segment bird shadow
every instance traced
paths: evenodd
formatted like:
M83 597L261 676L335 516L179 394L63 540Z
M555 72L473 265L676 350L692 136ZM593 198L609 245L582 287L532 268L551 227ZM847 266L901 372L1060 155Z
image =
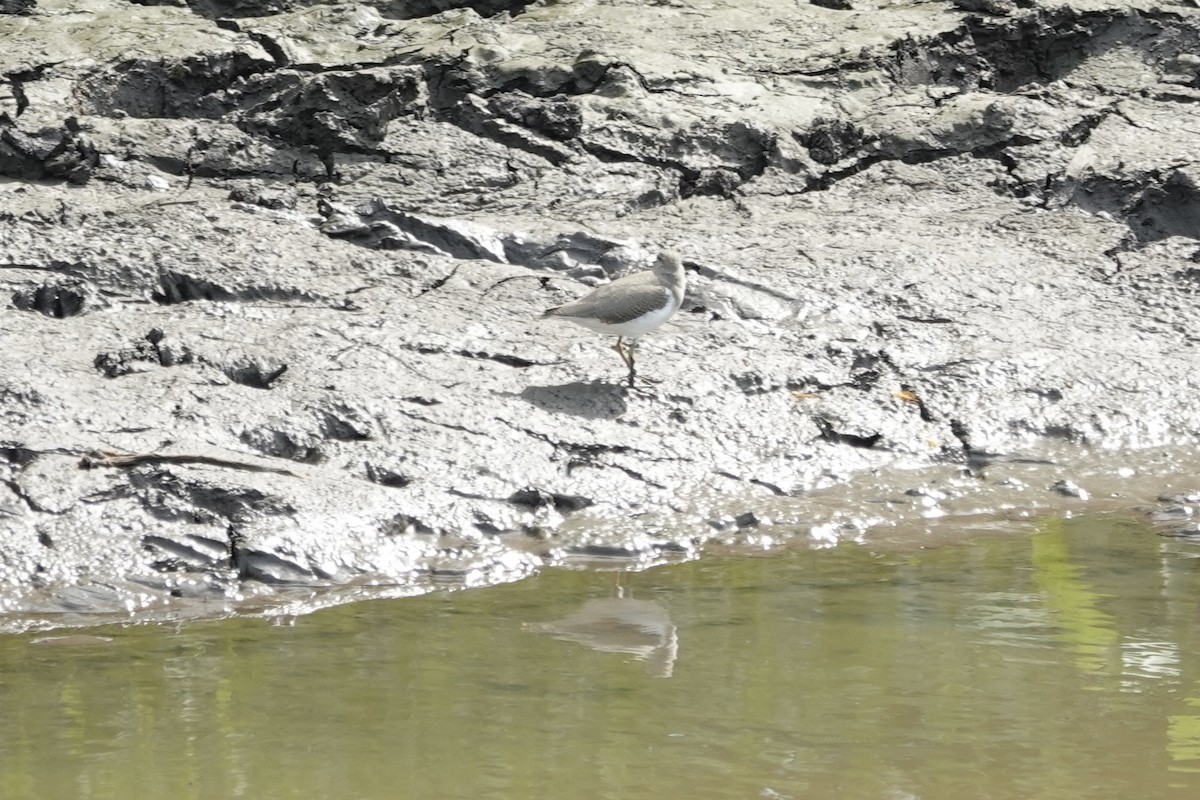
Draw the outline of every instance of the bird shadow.
M570 414L590 419L609 419L619 416L627 411L626 397L629 390L623 383L613 383L605 381L575 382L544 386L529 386L520 392L520 397L533 405L548 411Z

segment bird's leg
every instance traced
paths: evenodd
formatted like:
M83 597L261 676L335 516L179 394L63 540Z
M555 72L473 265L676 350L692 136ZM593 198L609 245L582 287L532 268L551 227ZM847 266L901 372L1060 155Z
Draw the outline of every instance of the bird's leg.
M626 365L628 365L628 360L624 349L622 345L622 337L619 336L614 344L613 348L618 354Z
M622 344L623 337L618 337L617 341L614 348L620 356L629 369L629 386L633 387L635 383L635 377L636 375L633 358L633 346L632 341L627 350Z

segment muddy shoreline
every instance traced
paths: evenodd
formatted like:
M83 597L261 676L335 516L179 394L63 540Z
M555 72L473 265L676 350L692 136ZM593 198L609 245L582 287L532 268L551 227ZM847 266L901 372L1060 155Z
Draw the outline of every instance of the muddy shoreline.
M0 539L0 626L49 626L115 614L141 619L197 617L258 607L293 612L370 593L515 579L547 564L601 557L641 565L716 548L828 543L947 528L936 520L1123 507L1158 517L1169 533L1193 534L1200 486L1187 484L1200 431L1196 306L1200 290L1200 12L1191 4L852 3L848 11L804 3L647 3L625 2L131 5L113 0L42 0L4 6L0 24ZM625 270L644 268L663 247L682 253L690 282L683 311L641 343L638 369L658 382L630 391L606 339L536 315Z

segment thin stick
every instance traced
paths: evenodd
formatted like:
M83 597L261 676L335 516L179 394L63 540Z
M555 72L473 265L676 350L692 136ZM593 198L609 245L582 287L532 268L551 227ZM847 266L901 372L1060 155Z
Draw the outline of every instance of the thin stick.
M200 464L257 472L267 472L297 477L301 476L286 469L261 465L209 456L200 455L147 453L143 454L126 454L109 451L91 451L83 456L80 462L80 468L89 469L103 467L131 467L149 463Z

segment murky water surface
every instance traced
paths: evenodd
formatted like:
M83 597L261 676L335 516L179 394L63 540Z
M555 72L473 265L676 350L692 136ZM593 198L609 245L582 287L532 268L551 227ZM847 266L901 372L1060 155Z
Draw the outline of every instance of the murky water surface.
M1131 521L1047 522L1036 535L983 538L927 550L878 552L859 546L749 558L715 558L621 577L625 598L615 598L611 573L557 571L514 585L336 607L281 626L253 619L0 637L0 797L7 798L729 798L1196 798L1200 792L1200 544L1162 538Z

